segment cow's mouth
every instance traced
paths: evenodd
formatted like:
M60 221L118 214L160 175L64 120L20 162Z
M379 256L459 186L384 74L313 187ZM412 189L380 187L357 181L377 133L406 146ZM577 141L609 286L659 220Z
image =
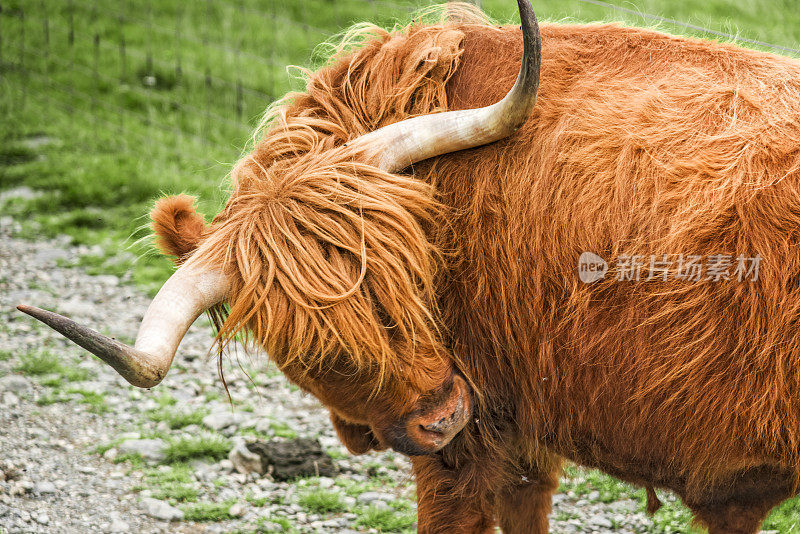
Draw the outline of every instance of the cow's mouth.
M464 378L458 374L454 374L447 384L435 392L420 399L417 409L400 421L394 424L385 434L387 444L396 451L410 456L431 454L446 446L466 425L472 413L472 402L470 389Z

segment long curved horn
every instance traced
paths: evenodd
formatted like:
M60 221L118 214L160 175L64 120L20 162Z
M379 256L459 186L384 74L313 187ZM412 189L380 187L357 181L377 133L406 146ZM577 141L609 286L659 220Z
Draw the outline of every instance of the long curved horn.
M19 305L17 309L39 320L98 357L111 366L132 385L143 388L153 387L163 379L169 369L178 347L188 329L200 314L221 301L228 293L229 283L222 272L194 267L187 263L180 267L161 288L148 308L141 323L134 348L128 346L58 314L31 306Z
M416 162L440 155L491 143L506 137L520 128L530 114L535 104L538 91L541 59L541 40L537 19L528 0L517 0L521 19L524 44L522 66L515 84L508 94L500 101L488 107L446 112L416 117L392 124L354 139L348 145L364 148L369 156L377 160L377 166L389 172L399 171Z

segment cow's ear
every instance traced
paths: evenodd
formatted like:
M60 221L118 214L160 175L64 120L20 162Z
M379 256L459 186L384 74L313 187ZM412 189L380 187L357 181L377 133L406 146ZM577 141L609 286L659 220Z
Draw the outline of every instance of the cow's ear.
M155 244L163 254L174 256L176 264L181 264L197 247L207 227L203 217L196 210L196 198L185 195L176 195L162 198L158 200L150 214L152 221L152 228L156 237Z
M330 417L334 427L340 440L352 454L363 454L372 450L383 450L386 448L381 446L369 427L367 426L347 422L331 411Z

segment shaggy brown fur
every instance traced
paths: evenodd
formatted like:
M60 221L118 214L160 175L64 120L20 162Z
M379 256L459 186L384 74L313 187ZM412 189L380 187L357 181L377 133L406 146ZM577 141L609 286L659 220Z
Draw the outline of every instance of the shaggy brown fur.
M447 378L452 361L476 390L475 421L437 455L414 458L422 532L483 532L499 521L506 532L543 532L562 456L632 482L675 490L712 532L755 532L770 508L797 491L800 478L800 129L800 66L796 61L726 45L611 25L544 25L541 85L537 107L526 125L509 140L420 163L403 174L387 174L365 163L343 143L361 134L412 115L488 105L500 99L513 83L523 50L519 28L493 28L462 12L459 24L410 27L391 33L371 28L371 38L310 78L307 90L279 105L256 149L233 172L235 191L197 252L206 262L224 267L235 281L223 337L245 328L295 380L330 406L341 437L357 452L383 440L364 402L396 415ZM584 286L577 277L577 258L587 250L609 259L626 254L759 254L763 258L758 282L604 281ZM161 232L169 250L183 251L176 233Z
M156 236L156 245L162 253L175 257L176 263L180 263L196 249L206 228L204 218L196 212L195 198L187 195L178 195L159 199L150 214L153 230Z

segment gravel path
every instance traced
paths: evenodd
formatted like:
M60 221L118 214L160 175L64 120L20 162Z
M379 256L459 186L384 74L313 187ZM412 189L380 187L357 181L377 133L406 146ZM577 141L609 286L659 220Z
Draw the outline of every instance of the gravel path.
M347 455L334 436L326 411L312 398L296 390L262 357L239 356L243 370L251 370L252 382L233 360L225 363L225 372L234 406L231 410L217 374L215 359L207 357L211 328L195 325L184 340L175 364L162 385L152 390L136 390L101 363L12 308L21 301L53 309L126 340L132 339L149 298L116 276L92 276L72 266L84 255L98 252L90 247L68 247L68 239L30 241L19 238L20 226L9 217L0 217L0 532L281 532L348 532L409 531L414 528L413 486L406 459L391 452L354 457ZM227 456L230 448L251 440L285 440L297 437L315 438L332 459L338 472L329 477L311 477L292 482L279 482L269 475L238 473ZM551 532L645 532L650 523L638 502L625 498L605 505L599 495L570 492L556 495ZM206 458L189 447L199 439L208 450ZM175 464L175 455L184 454L184 463Z

